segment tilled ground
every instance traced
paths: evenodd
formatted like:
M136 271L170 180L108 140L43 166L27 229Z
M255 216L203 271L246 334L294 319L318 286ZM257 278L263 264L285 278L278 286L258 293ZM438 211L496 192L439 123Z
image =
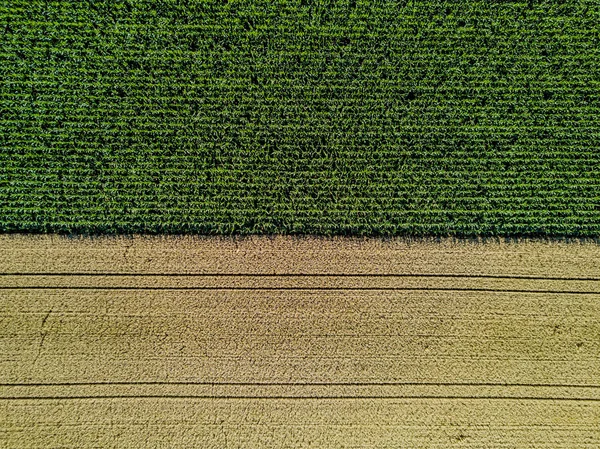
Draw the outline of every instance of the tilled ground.
M1 447L253 447L560 447L598 448L600 439L600 246L590 243L415 242L348 239L269 238L217 239L186 237L68 239L54 236L5 236L0 238L0 437Z

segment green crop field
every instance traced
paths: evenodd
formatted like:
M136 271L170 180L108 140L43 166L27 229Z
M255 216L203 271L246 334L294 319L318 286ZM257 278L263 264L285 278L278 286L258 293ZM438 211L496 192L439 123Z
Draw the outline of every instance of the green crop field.
M599 0L564 1L238 0L234 1L134 0L79 1L0 0L0 232L261 234L268 233L434 236L559 236L600 237L600 4Z

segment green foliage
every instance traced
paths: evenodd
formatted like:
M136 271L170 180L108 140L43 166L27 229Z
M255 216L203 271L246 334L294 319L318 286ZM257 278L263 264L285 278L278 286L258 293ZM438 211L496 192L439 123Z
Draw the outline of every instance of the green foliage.
M266 233L435 236L600 236L600 2L593 0L547 1L257 0L215 1L203 0L13 0L0 3L0 232L261 234Z

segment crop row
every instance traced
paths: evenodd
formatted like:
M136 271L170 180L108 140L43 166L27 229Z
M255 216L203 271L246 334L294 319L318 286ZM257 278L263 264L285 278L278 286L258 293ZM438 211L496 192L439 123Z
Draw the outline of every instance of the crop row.
M0 232L171 233L297 233L377 235L532 236L600 237L600 3L594 0L545 1L359 0L85 0L79 1L17 0L0 3Z

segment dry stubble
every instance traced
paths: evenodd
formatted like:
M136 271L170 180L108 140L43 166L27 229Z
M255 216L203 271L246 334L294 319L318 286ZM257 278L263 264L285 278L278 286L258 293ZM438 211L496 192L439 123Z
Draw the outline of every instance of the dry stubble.
M384 447L600 447L600 247L591 243L522 243L420 242L336 239L254 238L236 240L185 237L72 239L57 237L4 236L0 238L0 317L0 443L8 447Z

